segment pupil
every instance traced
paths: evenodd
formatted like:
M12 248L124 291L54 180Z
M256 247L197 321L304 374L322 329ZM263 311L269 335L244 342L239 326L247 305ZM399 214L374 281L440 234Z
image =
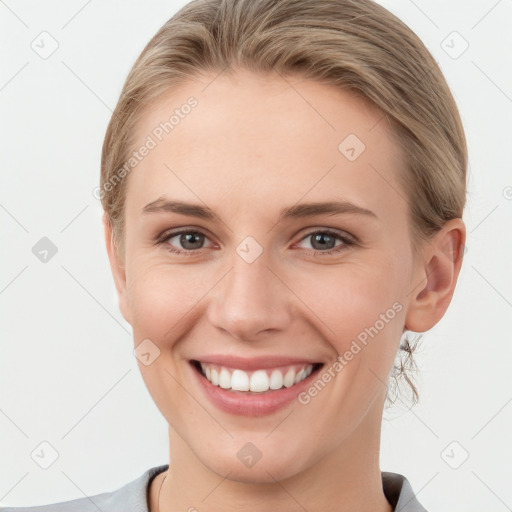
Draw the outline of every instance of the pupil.
M181 238L180 242L187 248L199 248L193 245L195 241L196 245L197 245L199 239L199 246L201 238L200 240L201 235L198 233L192 233L190 234L185 234L181 235ZM190 243L194 246L192 247L187 247L186 244Z
M314 235L314 238L315 242L319 242L321 246L320 248L326 248L326 245L330 245L329 246L328 248L332 248L330 244L325 242L325 238L330 239L331 242L335 240L334 239L332 236L328 235L320 234L316 234L318 235Z

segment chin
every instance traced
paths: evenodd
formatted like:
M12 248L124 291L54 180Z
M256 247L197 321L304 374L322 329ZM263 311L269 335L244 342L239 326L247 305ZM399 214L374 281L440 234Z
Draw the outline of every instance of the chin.
M213 453L207 458L201 457L202 463L213 472L232 481L250 484L265 484L288 479L303 471L308 466L303 449L289 447L287 451L283 452L283 444L272 446L270 442L260 452L249 442L240 449L237 441L235 450L227 448L220 453Z
M294 476L298 471L283 461L278 462L268 461L265 463L262 459L252 467L244 467L239 463L234 463L231 461L227 461L219 467L210 467L211 470L215 472L220 476L225 477L229 480L249 484L273 484L277 481L282 481Z

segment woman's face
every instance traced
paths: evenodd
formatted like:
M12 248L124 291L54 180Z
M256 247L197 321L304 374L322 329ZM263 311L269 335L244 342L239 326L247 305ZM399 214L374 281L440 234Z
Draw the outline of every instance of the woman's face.
M334 461L356 454L361 447L374 455L388 378L410 310L410 302L424 270L412 256L406 197L398 178L405 164L384 117L352 94L315 82L275 75L263 77L239 70L234 76L208 74L168 93L140 119L134 148L140 160L129 174L126 201L125 273L117 267L115 274L123 315L132 326L139 367L151 395L168 422L175 439L192 458L211 470L236 480L268 482L298 474L326 457ZM211 381L215 370L222 384L213 385L193 362L204 362ZM314 372L293 386L297 371L311 364ZM231 389L247 382L255 389L282 388L251 392ZM195 205L179 212L171 203ZM302 205L328 204L317 208Z

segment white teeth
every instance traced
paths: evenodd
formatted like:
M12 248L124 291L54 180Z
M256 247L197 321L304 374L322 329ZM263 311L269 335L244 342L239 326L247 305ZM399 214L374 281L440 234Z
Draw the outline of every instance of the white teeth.
M297 383L304 379L305 373L304 369L303 369L299 371L295 377L294 383L296 384Z
M219 386L223 388L223 389L227 389L231 388L231 376L229 372L226 368L222 367L219 376Z
M283 379L283 382L284 386L288 388L292 386L295 382L295 373L293 369L290 369L286 374Z
M258 370L251 375L250 382L250 391L255 392L263 392L269 390L270 381L268 376L265 370Z
M283 376L284 370L277 369L269 370L264 369L248 372L238 369L229 370L225 367L220 367L204 363L200 363L203 373L211 383L224 389L229 389L237 391L265 392L269 390L278 390L284 387L288 388L300 382L309 376L313 370L313 365L309 364L299 369L296 367L289 367Z
M230 386L232 390L243 391L249 391L249 379L248 375L244 371L236 369L233 373L231 377L231 386Z
M278 370L277 369L272 372L270 379L270 389L276 390L277 389L281 389L283 386L283 378L282 373Z

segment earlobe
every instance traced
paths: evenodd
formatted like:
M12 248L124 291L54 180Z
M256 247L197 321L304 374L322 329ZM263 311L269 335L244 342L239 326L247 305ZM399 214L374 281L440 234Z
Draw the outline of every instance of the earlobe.
M112 273L118 296L119 306L121 312L125 320L131 324L131 316L129 312L129 308L126 283L126 272L122 256L119 254L117 246L116 246L111 223L106 213L104 213L103 219L105 243Z
M407 331L424 332L436 325L444 315L451 301L462 264L466 234L465 226L462 219L452 219L446 223L440 231L430 240L425 244L422 262L418 264L417 271L414 276L414 288L409 295L410 298L405 327Z

